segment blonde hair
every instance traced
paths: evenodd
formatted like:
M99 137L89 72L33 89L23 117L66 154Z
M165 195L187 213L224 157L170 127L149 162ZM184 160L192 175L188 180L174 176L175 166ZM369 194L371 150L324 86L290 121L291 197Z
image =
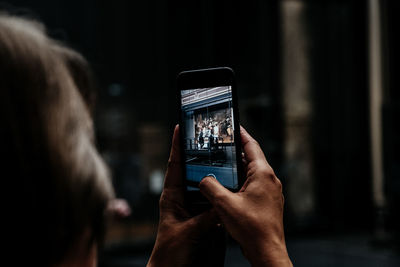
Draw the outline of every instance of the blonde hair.
M83 57L47 36L43 25L38 22L0 13L0 121L1 125L0 138L4 143L6 158L1 163L1 172L11 174L7 181L10 192L16 199L13 203L22 210L14 213L16 225L26 220L28 228L13 229L24 240L16 246L27 249L22 253L32 252L29 262L39 261L42 265L53 264L62 260L81 239L84 232L90 229L91 235L88 246L94 241L100 242L104 229L104 215L107 202L114 196L107 167L99 155L94 145L94 133L91 115L93 96L90 89L91 83L90 71Z

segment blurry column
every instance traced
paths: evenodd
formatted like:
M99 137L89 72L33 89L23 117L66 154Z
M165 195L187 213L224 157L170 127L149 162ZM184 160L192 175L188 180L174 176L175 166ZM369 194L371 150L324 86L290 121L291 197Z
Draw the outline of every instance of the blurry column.
M285 165L287 186L286 184L287 194L286 199L291 218L291 222L300 227L306 227L313 216L315 207L314 198L313 168L311 144L311 122L312 108L310 76L310 67L308 45L308 33L306 29L305 18L305 3L302 1L290 0L285 0L280 3L282 39L282 93L284 125L284 157Z
M379 239L385 238L384 225L384 210L386 201L384 191L383 155L382 140L382 111L383 89L382 66L382 46L380 6L380 0L368 0L368 20L369 42L369 93L370 128L371 160L372 182L373 201L376 212L375 220L376 236Z
M139 127L140 154L142 155L142 179L144 179L148 185L149 192L158 198L162 191L164 179L164 175L169 148L168 144L170 143L168 130L160 123L145 123ZM154 207L149 207L147 208L154 210ZM155 203L151 203L152 206Z

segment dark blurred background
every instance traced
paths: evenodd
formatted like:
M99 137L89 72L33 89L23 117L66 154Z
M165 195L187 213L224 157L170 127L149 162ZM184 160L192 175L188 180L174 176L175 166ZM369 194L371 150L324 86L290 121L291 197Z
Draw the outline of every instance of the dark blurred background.
M177 110L175 104L175 79L178 72L189 69L223 66L232 67L236 73L241 123L259 142L284 186L286 205L285 221L289 254L296 266L400 266L400 219L398 208L400 201L400 133L399 127L400 105L399 80L397 70L400 47L398 27L400 8L398 1L381 0L357 1L332 0L322 1L302 0L268 1L264 0L244 1L179 1L157 0L137 1L16 0L0 3L1 9L16 14L37 18L46 24L50 35L81 52L91 63L97 80L98 90L96 121L98 147L113 171L113 181L118 197L127 200L132 210L131 216L111 225L104 248L100 256L100 266L141 266L145 264L153 245L158 219L158 205L173 127L177 122ZM237 245L230 240L226 257L226 266L248 266Z

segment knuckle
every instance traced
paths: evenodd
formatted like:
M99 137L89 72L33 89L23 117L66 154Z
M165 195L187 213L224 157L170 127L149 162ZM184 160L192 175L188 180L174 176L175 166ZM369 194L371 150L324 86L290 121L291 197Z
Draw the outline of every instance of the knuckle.
M275 178L275 183L277 184L278 188L280 191L281 193L283 188L281 181L276 177Z
M247 166L249 170L253 170L257 169L257 162L255 161L250 161Z
M260 146L259 142L257 140L253 139L250 141L253 145Z
M259 167L260 169L260 173L261 171L262 175L271 179L274 179L276 177L274 172L272 168L268 165L264 163Z
M270 180L274 182L274 183L281 192L282 192L283 187L282 183L278 177L276 175L272 167L268 166L264 166L261 171L264 177L265 177Z
M172 162L171 158L169 158L167 164L167 168L171 167L172 164L173 166L173 160Z
M256 159L258 160L254 160L248 163L248 168L256 170L258 172L263 175L268 173L267 172L269 171L268 166L265 161L261 159Z
M165 195L166 194L162 193L159 200L159 204L160 208L165 202L165 198L166 200L165 196Z

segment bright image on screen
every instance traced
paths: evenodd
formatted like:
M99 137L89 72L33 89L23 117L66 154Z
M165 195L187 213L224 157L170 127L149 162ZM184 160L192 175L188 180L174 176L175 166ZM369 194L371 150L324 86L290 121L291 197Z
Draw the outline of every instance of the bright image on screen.
M215 176L218 181L227 188L236 189L238 185L235 144L234 143L234 130L232 100L232 92L230 86L217 87L185 90L181 90L182 118L182 126L181 134L183 134L184 148L186 164L186 178L188 182L188 190L198 190L196 185L205 176Z

